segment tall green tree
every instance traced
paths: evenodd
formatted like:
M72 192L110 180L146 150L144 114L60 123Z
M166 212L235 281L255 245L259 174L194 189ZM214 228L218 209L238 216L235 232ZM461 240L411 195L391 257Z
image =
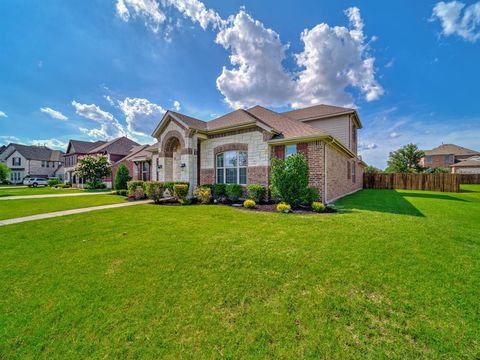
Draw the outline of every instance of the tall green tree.
M127 182L131 180L131 176L129 175L129 171L126 165L122 163L123 164L120 164L117 170L115 178L115 189L118 190L127 189Z
M309 168L303 155L301 154L295 154L288 157L284 160L275 158L272 162L272 166L270 175L272 196L273 195L275 199L285 202L293 207L296 207L304 202L308 194L309 172Z
M11 171L9 167L5 164L4 163L0 163L0 183L4 182L9 179L9 176Z
M420 159L424 156L424 152L418 149L417 145L410 143L395 151L389 153L389 158L387 163L388 165L386 171L391 172L407 173L422 172L423 168L420 164Z
M111 165L106 155L98 154L96 155L87 155L80 158L78 162L75 170L77 175L85 180L88 188L95 188L100 187L103 178L111 174Z
M366 167L365 172L365 173L370 174L380 173L384 172L380 169L371 165L370 165Z

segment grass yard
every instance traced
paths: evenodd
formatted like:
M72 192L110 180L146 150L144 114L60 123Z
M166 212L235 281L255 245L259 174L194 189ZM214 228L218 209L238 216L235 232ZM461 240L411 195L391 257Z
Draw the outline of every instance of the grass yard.
M250 212L223 206L196 206L174 207L147 205L107 210L8 226L0 228L0 358L171 358L401 358L480 358L480 352L480 186L469 185L459 194L384 190L365 190L339 201L340 213L320 215L292 215Z
M41 187L33 188L26 187L22 188L18 188L0 187L0 197L11 196L39 195L50 194L76 193L84 190L73 188L63 188L65 189L58 188L58 189L47 187Z
M17 199L13 200L0 201L0 220L51 212L81 208L125 202L125 198L120 196L108 195L94 195L92 196L58 197L52 198ZM33 226L31 222L29 226Z

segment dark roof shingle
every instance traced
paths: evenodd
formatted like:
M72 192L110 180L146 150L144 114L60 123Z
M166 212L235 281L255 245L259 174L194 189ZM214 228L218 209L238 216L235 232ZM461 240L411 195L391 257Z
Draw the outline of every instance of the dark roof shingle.
M62 159L63 152L58 150L54 150L44 146L38 146L17 144L11 143L13 144L9 144L14 147L22 156L29 160L54 161L63 161L63 157Z
M449 154L458 155L480 155L480 152L469 149L453 144L443 144L431 150L424 150L425 155L445 155Z

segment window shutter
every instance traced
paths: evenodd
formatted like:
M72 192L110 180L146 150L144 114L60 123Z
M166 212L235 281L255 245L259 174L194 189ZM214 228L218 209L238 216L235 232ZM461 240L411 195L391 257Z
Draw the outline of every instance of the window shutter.
M350 163L347 159L347 179L351 179L351 170Z

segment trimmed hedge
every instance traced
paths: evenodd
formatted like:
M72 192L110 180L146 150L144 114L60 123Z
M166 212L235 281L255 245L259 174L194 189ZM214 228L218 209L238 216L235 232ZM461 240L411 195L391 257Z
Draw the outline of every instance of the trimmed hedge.
M173 191L174 195L181 204L187 204L188 202L187 195L188 197L189 184L187 183L185 184L177 183L173 185Z
M227 184L225 190L227 198L231 201L234 202L238 201L243 195L243 189L242 185L236 184Z
M247 186L249 197L255 201L256 203L260 203L264 201L266 197L266 187L260 184L253 184Z
M129 181L127 184L128 192L128 196L131 197L135 198L135 200L139 200L144 198L145 196L145 181L136 180L134 181Z
M153 181L149 181L145 182L145 192L147 197L152 200L156 203L159 203L162 197L165 190L165 185L163 182Z
M212 193L211 188L210 188L206 186L201 186L196 188L193 194L196 199L203 204L209 204L212 198Z

